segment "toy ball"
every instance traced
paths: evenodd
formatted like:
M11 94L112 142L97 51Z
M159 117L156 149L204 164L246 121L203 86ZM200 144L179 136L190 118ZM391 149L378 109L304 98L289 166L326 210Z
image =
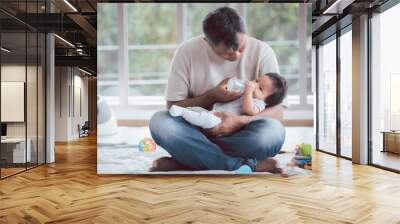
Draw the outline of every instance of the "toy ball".
M145 138L139 141L139 151L144 152L149 152L156 151L156 144L153 139L149 138Z

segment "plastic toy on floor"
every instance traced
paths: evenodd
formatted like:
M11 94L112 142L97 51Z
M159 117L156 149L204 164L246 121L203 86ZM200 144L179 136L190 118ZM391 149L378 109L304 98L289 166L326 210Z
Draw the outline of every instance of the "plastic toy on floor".
M156 146L157 146L153 139L149 138L143 138L143 139L139 141L139 146L138 144L139 151L144 152L151 152L156 151Z
M303 144L297 145L296 144L295 151L295 155L292 159L292 161L287 165L292 166L298 166L298 167L311 170L312 168L312 148L311 144L301 143Z
M251 168L247 165L242 165L242 166L234 172L237 174L251 174L252 172Z

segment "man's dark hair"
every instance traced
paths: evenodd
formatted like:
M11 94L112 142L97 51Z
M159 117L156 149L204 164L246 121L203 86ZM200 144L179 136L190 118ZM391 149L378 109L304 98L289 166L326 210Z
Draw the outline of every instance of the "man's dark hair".
M227 7L221 7L212 12L209 13L203 21L203 31L206 37L213 45L217 45L222 42L224 43L226 47L236 51L238 47L237 33L245 33L245 26L243 21L239 15L234 9Z
M272 81L275 89L274 93L266 98L265 103L268 105L265 107L269 107L277 105L281 103L285 97L287 92L287 90L286 79L282 76L276 73L266 73L268 74L264 74L269 77Z

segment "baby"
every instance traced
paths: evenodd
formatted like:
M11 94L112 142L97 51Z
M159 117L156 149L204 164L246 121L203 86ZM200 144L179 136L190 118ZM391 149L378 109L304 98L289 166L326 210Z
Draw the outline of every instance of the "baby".
M286 82L285 78L276 73L268 73L261 76L256 80L245 82L244 90L242 94L238 99L225 103L214 103L212 112L200 107L190 107L186 108L174 105L169 110L170 115L174 117L181 116L188 122L193 125L203 128L212 128L218 125L221 121L221 119L213 114L213 112L220 112L224 111L231 112L238 115L247 115L251 116L256 115L261 112L267 107L270 107L281 103L286 94Z

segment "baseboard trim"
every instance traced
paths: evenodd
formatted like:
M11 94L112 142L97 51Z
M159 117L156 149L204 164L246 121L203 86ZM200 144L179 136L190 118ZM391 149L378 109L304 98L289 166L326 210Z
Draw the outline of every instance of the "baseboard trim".
M296 127L297 126L302 127L306 126L308 127L312 127L314 126L314 122L313 120L299 119L289 119L287 120L283 120L283 122L281 122L285 125L283 126L292 126Z

